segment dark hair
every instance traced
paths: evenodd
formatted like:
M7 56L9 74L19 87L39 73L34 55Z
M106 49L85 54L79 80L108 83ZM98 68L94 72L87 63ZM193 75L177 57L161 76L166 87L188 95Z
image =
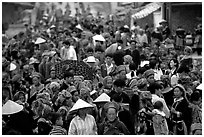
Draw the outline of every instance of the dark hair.
M146 68L144 67L142 67L138 69L136 73L137 75L142 74L143 76L143 74L146 70Z
M158 89L162 89L162 85L158 84L160 83L153 82L155 83L150 84L149 88L148 86L148 91L152 92L151 93L151 94L155 94L155 90Z
M117 43L123 44L123 42L120 38L118 41L117 39Z
M163 103L160 101L156 101L153 106L154 106L154 109L157 109L161 110L163 107Z
M86 53L90 52L94 52L94 49L91 47L87 47L86 51L88 52Z
M64 74L64 78L68 78L66 77L70 78L68 77L74 77L74 74L69 71L66 71Z
M70 44L69 40L65 40L63 43L63 44L70 45Z
M185 97L185 93L184 89L179 86L175 86L173 89L174 92L175 88L179 88L182 93L182 96Z
M122 101L122 97L118 94L114 94L112 98L111 97L111 101L115 100L114 101L119 103L120 102Z
M51 121L53 124L56 124L56 121L59 120L60 116L61 117L63 116L61 114L56 112L52 112L51 115L52 116Z
M157 58L157 55L153 53L153 54L150 55L150 57L154 57Z
M99 82L98 85L99 88L102 88L103 87L103 83Z
M100 52L104 52L103 48L101 47L103 46L96 46L95 48L95 52L99 51Z
M133 39L129 41L131 42L130 43L134 42L137 43L137 41Z
M109 53L108 53L104 55L106 56L104 57L108 57L113 58L113 54Z
M129 69L132 70L136 70L137 68L136 64L134 63L130 63L129 65Z
M153 69L154 69L157 63L157 61L155 60L150 60L149 65L150 68Z
M116 79L113 84L118 87L125 87L126 85L124 80L120 79Z
M191 102L196 101L200 100L198 99L201 98L201 96L199 92L193 92L190 97Z
M170 67L170 63L173 59L174 63L176 63L176 69L178 69L179 63L177 59L174 58L170 59L170 60L168 64L169 69Z

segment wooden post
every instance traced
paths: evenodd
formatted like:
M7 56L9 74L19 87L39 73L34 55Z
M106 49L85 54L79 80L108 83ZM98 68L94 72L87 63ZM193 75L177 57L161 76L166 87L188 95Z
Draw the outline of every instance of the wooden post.
M171 31L172 29L172 17L171 19L172 6L170 2L168 4L168 24Z

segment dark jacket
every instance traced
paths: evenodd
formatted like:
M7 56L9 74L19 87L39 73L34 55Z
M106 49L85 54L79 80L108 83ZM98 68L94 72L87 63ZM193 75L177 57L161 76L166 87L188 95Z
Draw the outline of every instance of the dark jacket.
M137 69L140 64L141 63L140 54L139 50L136 49L131 52L128 48L125 52L127 56L128 55L131 55L132 57L132 59L136 66Z
M130 133L129 131L123 122L119 121L116 117L116 120L112 122L109 122L106 120L102 123L99 125L98 130L98 134L101 135L121 135L119 134L129 135Z
M101 73L103 78L107 76L107 69L106 64L102 64L101 67ZM108 74L111 76L112 76L116 73L117 69L117 68L114 64L113 67L110 73Z
M171 117L173 121L178 121L183 120L185 123L188 129L190 127L191 117L191 109L189 108L189 104L186 99L183 99L183 100L176 102L173 103L172 107L176 109L175 110L181 113L181 115L179 116L175 115L177 114L172 114Z
M117 92L113 90L108 94L110 97L112 101L112 99L118 102L120 102L122 100L121 104L122 103L130 103L130 99L128 95L126 95L128 94L124 92L120 93Z
M30 117L30 116L27 112L23 111L21 111L15 114L12 114L10 117L10 119L7 124L8 128L9 126L10 128L20 132L23 135L32 135L33 133L32 128L33 128L32 126L34 121L32 117Z

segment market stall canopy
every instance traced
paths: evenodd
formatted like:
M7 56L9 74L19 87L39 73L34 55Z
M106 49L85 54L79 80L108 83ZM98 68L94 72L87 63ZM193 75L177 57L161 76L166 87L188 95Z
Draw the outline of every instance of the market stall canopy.
M157 10L162 6L162 2L155 2L148 4L145 6L141 8L142 9L131 16L135 19L139 19L143 18L147 16L153 12Z

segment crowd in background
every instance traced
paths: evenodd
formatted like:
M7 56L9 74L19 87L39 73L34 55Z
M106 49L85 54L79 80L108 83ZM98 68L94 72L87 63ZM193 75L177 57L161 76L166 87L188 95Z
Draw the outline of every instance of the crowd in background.
M4 33L2 39L2 112L2 133L11 135L15 134L32 135L106 135L140 135L144 134L153 135L179 135L202 134L202 88L200 88L202 81L202 65L201 61L193 59L192 55L195 51L201 56L202 46L202 26L199 24L193 33L186 32L180 25L173 35L168 26L168 21L162 20L154 30L147 25L144 29L138 26L136 20L131 28L127 25L123 26L116 26L112 20L107 21L88 18L79 20L74 18L68 23L61 22L57 24L46 25L46 21L39 26L33 26L25 25L26 31L18 34L9 39ZM66 60L71 60L86 63L91 69L93 73L93 79L86 79L82 76L75 75L75 68L68 67L64 69L63 78L57 78L55 65Z

